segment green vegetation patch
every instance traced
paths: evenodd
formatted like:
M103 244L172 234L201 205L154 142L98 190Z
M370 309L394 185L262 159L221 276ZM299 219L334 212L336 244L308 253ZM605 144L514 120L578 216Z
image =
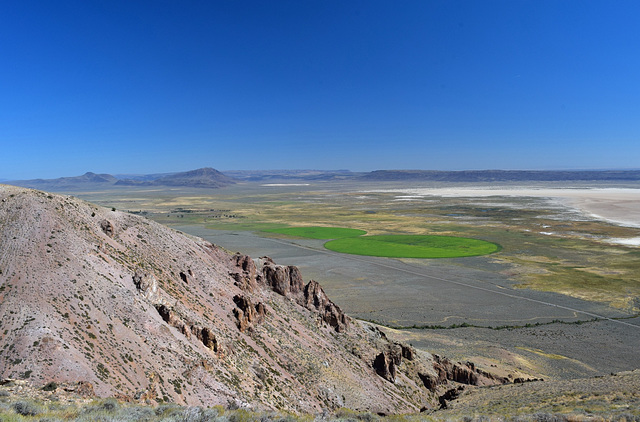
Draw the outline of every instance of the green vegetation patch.
M459 237L428 235L377 235L359 237L343 238L330 241L325 244L326 249L338 252L360 255L397 258L452 258L484 255L496 252L501 248L497 244L477 239Z
M316 239L339 239L360 236L366 234L366 231L355 229L335 227L317 227L292 227L264 230L262 230L267 232L283 234L293 236Z
M242 231L259 231L266 232L282 228L289 227L285 224L275 223L267 223L248 221L243 221L241 222L223 222L207 223L204 227L208 229L219 230ZM155 219L158 221L160 219Z

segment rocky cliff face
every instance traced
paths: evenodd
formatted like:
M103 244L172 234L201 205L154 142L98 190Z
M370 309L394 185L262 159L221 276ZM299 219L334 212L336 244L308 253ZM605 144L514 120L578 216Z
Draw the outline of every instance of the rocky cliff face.
M438 405L438 390L452 378L440 373L432 356L404 345L393 344L375 327L349 319L315 281L304 282L298 268L278 265L266 257L254 260L244 255L230 255L209 243L133 215L104 209L71 197L0 185L0 377L24 379L38 387L50 382L89 384L97 395L202 405L227 404L260 408L276 408L299 412L313 412L342 406L385 413L416 411L424 406Z
M235 285L252 293L258 285L264 287L269 288L275 292L294 301L299 305L319 314L320 318L338 332L345 332L349 326L349 319L336 304L331 301L325 293L320 284L311 279L305 286L301 273L296 266L285 266L277 265L270 257L263 257L258 260L259 269L251 258L245 255L236 254L233 259L239 271L231 274L236 281Z

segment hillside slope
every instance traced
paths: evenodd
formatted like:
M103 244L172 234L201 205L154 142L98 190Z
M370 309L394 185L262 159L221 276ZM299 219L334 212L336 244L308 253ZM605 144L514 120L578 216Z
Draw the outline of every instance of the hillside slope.
M0 184L0 339L0 377L28 379L35 387L51 382L83 382L84 389L101 396L114 396L136 400L168 400L185 404L225 404L306 412L342 407L388 413L413 411L436 404L449 379L478 385L504 382L465 364L456 364L400 344L391 343L378 329L349 319L326 296L320 286L312 281L305 285L297 268L277 265L267 258L253 260L245 255L232 255L201 239L191 237L137 216L106 209L72 198Z

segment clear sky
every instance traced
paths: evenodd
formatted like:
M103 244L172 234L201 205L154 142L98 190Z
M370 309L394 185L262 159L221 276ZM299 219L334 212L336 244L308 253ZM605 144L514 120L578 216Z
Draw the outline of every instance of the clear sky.
M109 173L146 173L182 171L208 166L220 169L348 169L359 171L382 169L573 169L640 168L640 3L636 0L465 0L299 0L285 1L199 0L113 0L41 1L22 0L0 2L0 179L72 176L89 171Z

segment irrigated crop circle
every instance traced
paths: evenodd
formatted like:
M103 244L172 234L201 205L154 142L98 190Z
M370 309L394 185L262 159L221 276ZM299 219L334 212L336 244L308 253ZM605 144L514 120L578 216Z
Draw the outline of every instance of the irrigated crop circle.
M338 252L359 255L398 258L449 258L475 256L490 254L499 250L500 246L493 243L477 239L459 237L428 235L374 235L370 236L351 237L333 240L324 244L325 248Z
M319 239L333 239L324 244L325 248L338 252L359 255L398 258L450 258L486 255L500 250L500 245L477 239L447 236L429 235L380 235L364 236L366 231L355 229L335 227L314 227L292 227L266 230L264 231L300 237Z

